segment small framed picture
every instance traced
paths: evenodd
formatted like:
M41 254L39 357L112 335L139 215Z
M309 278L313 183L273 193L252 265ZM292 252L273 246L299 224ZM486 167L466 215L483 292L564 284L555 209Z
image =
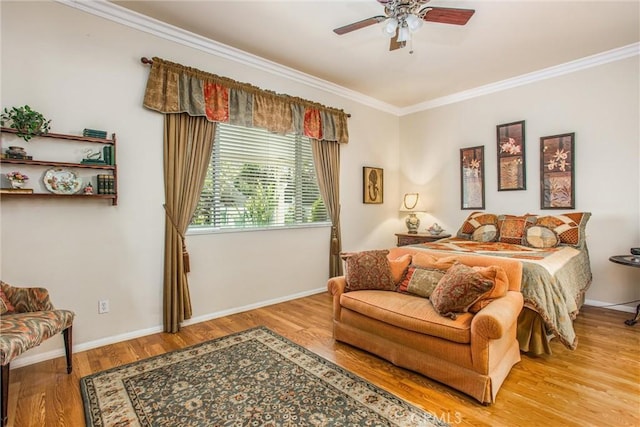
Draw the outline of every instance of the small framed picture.
M484 172L484 146L468 147L460 149L460 164L461 186L461 209L485 209Z
M497 153L498 191L521 190L526 190L525 138L525 120L521 121L498 125L497 128Z
M369 167L364 166L363 169L363 203L368 204L383 204L383 168Z
M540 180L541 202L541 209L575 209L575 193L574 174L575 170L574 155L575 133L564 134L540 137L540 163L541 171Z

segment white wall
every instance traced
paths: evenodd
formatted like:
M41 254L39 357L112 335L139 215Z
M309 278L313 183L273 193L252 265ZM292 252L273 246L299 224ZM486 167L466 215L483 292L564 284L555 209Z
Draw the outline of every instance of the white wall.
M611 263L608 258L612 255L629 253L629 247L640 247L640 176L639 169L640 149L639 66L638 56L481 97L401 117L400 155L403 173L401 186L414 188L427 196L431 203L429 220L436 221L454 233L471 211L460 210L459 148L485 145L485 184L487 212L515 214L534 213L554 214L564 211L540 209L540 183L539 143L540 137L575 131L575 165L576 211L590 211L593 215L586 227L594 280L586 298L594 302L617 303L640 299L640 270ZM525 119L527 190L497 192L496 139L496 125Z
M11 284L46 286L56 306L75 310L74 339L77 350L161 329L164 215L162 204L164 200L162 166L162 115L141 107L148 69L139 58L157 56L271 90L315 101L350 112L350 143L343 147L341 156L343 249L348 250L392 246L397 219L398 146L398 118L320 89L190 48L53 2L1 2L2 108L27 104L52 120L52 133L79 133L85 126L117 133L118 145L119 202L116 208L103 201L36 199L2 199L0 206L1 279ZM196 320L324 289L328 275L329 228L319 228L188 236L187 241L191 254L191 292ZM386 179L384 205L362 205L362 169L364 165L383 167ZM23 363L61 352L61 339L56 338L24 354ZM51 140L45 139L24 144L29 154L38 155ZM97 307L99 299L110 299L110 314L97 315ZM19 167L38 181L45 169ZM3 148L11 143L11 135L3 134Z

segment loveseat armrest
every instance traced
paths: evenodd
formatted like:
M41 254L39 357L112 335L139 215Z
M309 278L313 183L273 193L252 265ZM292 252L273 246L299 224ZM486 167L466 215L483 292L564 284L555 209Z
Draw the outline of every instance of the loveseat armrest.
M340 313L341 309L340 300L341 295L344 293L346 286L346 281L345 276L337 276L329 279L327 285L328 291L332 294L333 298L333 316L334 320L340 320Z
M55 309L50 300L49 294L47 289L39 287L18 287L12 286L4 282L0 281L0 286L8 299L15 308L15 312L19 313L54 310Z
M471 337L478 335L488 340L493 339L500 339L509 328L516 322L524 304L523 296L520 292L512 291L508 291L506 295L493 301L481 310L473 317L471 325Z
M329 279L327 285L328 290L334 297L344 293L346 286L346 281L345 276L337 276Z

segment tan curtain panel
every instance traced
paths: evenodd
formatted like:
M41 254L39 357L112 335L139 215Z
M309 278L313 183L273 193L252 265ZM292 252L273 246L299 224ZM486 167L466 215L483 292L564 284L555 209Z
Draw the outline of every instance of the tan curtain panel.
M247 127L258 127L282 134L291 133L299 133L311 138L342 143L348 143L347 115L344 111L299 98L264 90L254 86L154 57L147 84L144 100L144 107L163 113L187 113L192 116L201 116L212 122L220 122L241 125Z
M340 148L338 142L322 141L312 138L312 145L314 164L318 181L319 189L332 222L329 259L329 277L341 276L343 273L342 261L340 257L341 247L340 212L339 196L340 160Z
M194 117L187 114L165 114L164 145L165 209L166 216L165 227L164 300L164 331L173 333L179 331L181 323L192 316L192 311L187 274L189 270L189 259L184 236L200 196L211 154L214 141L215 123L207 120L203 117Z

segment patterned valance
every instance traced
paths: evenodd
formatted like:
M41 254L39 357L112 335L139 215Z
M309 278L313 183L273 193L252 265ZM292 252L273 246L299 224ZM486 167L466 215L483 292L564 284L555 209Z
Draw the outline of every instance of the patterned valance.
M209 121L226 123L248 127L257 127L281 134L292 133L300 134L316 139L348 143L347 114L343 111L299 98L264 90L251 85L167 61L154 57L147 84L144 100L144 107L163 113L187 113L192 116L205 116Z

